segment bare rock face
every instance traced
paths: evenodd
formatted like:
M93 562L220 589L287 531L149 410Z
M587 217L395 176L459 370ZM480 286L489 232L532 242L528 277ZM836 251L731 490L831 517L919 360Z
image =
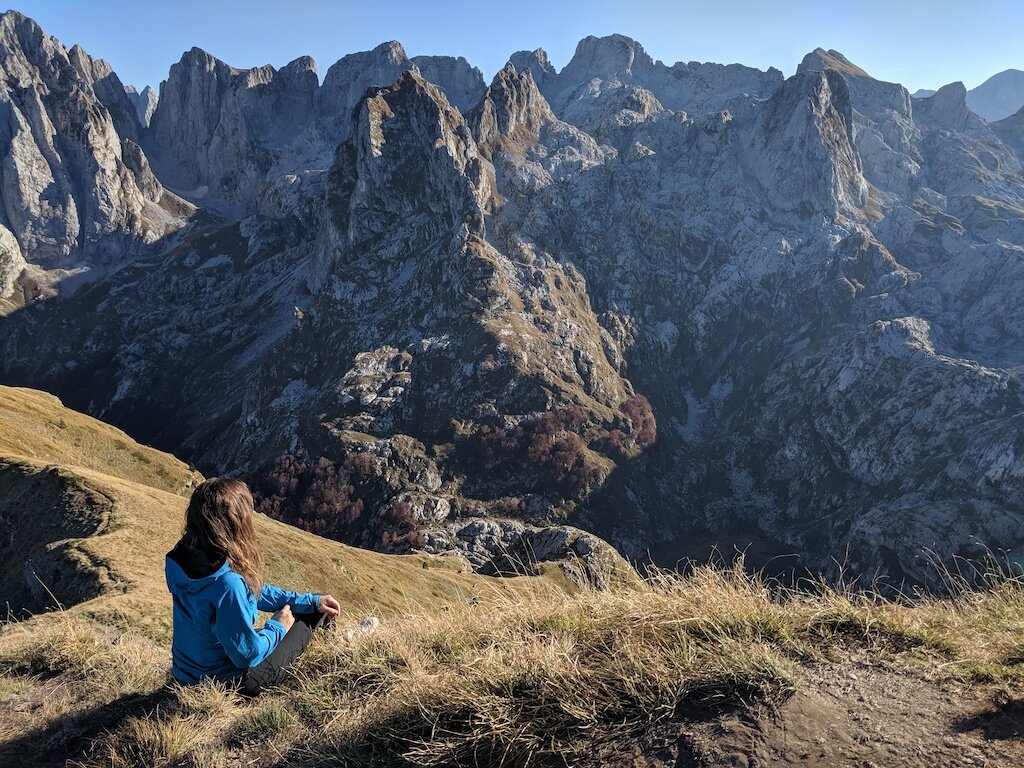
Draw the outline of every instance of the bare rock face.
M0 149L3 153L2 178L3 226L13 234L24 258L43 268L116 265L135 245L161 238L181 225L180 211L163 199L162 189L152 179L126 163L127 142L138 138L138 123L120 82L105 62L94 60L77 47L67 50L56 40L46 36L35 23L14 11L0 15L0 70L3 81L0 98Z
M316 96L316 118L323 126L323 133L335 143L346 137L351 124L351 113L369 87L388 85L394 82L405 71L412 70L415 66L399 43L391 41L382 44L371 51L346 55L330 67Z
M1008 146L1015 150L1019 159L1024 163L1024 106L1017 113L997 122L991 124L992 131Z
M546 52L539 48L533 51L520 51L515 53L510 57L509 62L519 72L530 70L534 81L543 86L557 78L558 72L551 62Z
M161 177L190 201L244 211L264 185L268 171L310 116L318 84L315 65L307 56L293 61L279 71L269 66L245 70L236 69L195 47L172 66L167 80L162 84L159 101L144 143L152 156Z
M860 157L854 148L853 110L845 80L832 71L796 74L762 107L752 131L752 145L749 151L750 166L764 188L767 199L777 208L809 214L820 212L822 202L831 217L842 211L849 213L863 207L867 199L867 184L863 177Z
M486 85L479 69L469 64L464 57L436 56L415 56L411 60L423 78L439 87L445 94L450 103L464 113L478 105L483 97Z
M453 524L441 529L428 531L428 546L433 550L462 552L472 568L486 575L537 575L553 565L561 570L570 581L584 587L607 589L625 580L633 580L635 575L611 546L592 534L567 526L551 526L540 528L514 520L493 520L487 519Z
M836 573L837 561L863 575L934 583L933 557L975 556L984 544L1024 558L1024 453L1017 421L1023 409L1024 319L1016 309L1024 282L1024 186L1020 113L990 125L973 113L962 85L914 100L901 85L877 80L836 51L813 50L790 78L737 65L661 64L626 37L587 38L560 73L541 50L516 53L487 87L467 61L445 57L408 57L396 42L340 59L318 87L312 61L240 71L194 49L175 64L147 129L109 68L42 35L29 21L4 17L0 137L3 150L0 290L28 296L38 264L74 264L86 244L129 238L105 257L125 260L118 272L4 319L0 364L5 380L44 388L214 472L231 472L305 492L291 518L353 543L393 551L459 551L478 571L533 572L537 551L582 582L605 573L593 531L635 559L706 558L711 546L748 548L752 565ZM150 237L131 211L168 210L166 184L204 208L176 237L135 252Z
M500 138L527 145L537 142L542 126L556 120L554 114L536 86L528 69L520 76L513 65L509 64L497 73L481 104L477 132L480 144L488 144Z
M0 227L0 300L7 299L14 293L16 281L20 276L27 265L22 255L20 247L14 235L5 227Z
M140 125L143 129L149 127L154 112L155 112L158 102L158 95L156 91L149 86L145 86L141 92L136 90L135 86L127 85L125 91L131 104L134 108Z
M0 96L0 150L3 154L0 187L2 206L0 229L0 315L13 312L34 301L62 290L69 278L90 272L95 275L120 267L153 243L176 231L190 214L189 206L167 194L148 167L148 162L138 145L140 125L121 83L106 62L92 58L76 45L69 50L17 12L0 15L0 69L4 75Z
M918 122L933 127L940 127L948 130L963 131L969 128L981 128L981 121L967 108L966 97L967 91L962 82L956 82L943 87L930 97L918 100L915 106L915 115Z

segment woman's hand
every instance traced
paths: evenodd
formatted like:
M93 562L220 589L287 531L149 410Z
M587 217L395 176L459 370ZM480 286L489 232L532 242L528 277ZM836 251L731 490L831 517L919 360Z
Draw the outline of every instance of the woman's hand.
M319 595L318 609L320 612L332 617L338 616L340 612L340 604L332 595Z
M290 630L294 623L294 619L290 605L285 605L282 609L272 615L271 619L281 624L286 631Z

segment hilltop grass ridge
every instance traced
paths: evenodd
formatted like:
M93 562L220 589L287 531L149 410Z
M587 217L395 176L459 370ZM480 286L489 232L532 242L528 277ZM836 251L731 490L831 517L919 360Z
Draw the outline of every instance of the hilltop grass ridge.
M487 605L470 600L442 611L420 610L386 620L374 636L352 638L340 631L318 638L299 663L293 683L251 701L218 684L166 687L167 647L133 631L112 639L77 615L59 613L7 627L0 639L0 724L12 735L0 755L44 755L63 742L79 766L207 766L250 765L460 765L515 766L587 763L595 744L624 739L660 726L735 710L778 709L807 688L823 668L842 668L854 676L877 669L904 679L908 699L915 686L940 686L971 702L979 689L995 703L1014 700L1024 685L1024 581L995 571L989 587L900 602L867 592L842 591L821 585L812 590L790 589L748 573L739 561L728 567L700 566L687 576L660 574L638 588L495 598ZM18 700L31 702L27 716L9 705ZM349 610L341 617L343 627L361 615ZM898 691L893 704L907 705Z

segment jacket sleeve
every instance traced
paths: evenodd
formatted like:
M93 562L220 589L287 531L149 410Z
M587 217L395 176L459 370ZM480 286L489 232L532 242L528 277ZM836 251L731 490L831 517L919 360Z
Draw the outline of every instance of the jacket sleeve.
M313 593L298 593L286 590L271 584L264 583L257 602L257 608L262 611L271 612L277 611L289 604L295 613L312 613L318 610L320 596Z
M286 633L283 625L273 620L268 620L262 629L256 631L247 618L246 602L248 597L239 589L235 588L227 591L217 607L213 627L213 633L231 661L238 668L247 669L257 665L271 653Z

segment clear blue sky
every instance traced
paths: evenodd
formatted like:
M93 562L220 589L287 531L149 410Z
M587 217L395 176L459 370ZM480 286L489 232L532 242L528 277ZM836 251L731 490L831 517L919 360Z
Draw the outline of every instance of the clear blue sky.
M639 40L653 57L667 63L696 60L779 68L789 76L804 54L818 46L837 49L877 78L901 82L912 91L961 80L971 89L994 73L1010 68L1024 69L1024 3L1019 0L856 0L852 2L793 0L676 0L481 0L467 1L391 0L383 5L332 0L25 0L14 6L68 46L79 42L92 56L108 60L125 83L157 86L183 51L197 45L238 68L270 63L278 67L305 53L316 59L321 78L330 65L346 53L369 49L391 38L401 42L410 56L421 54L461 55L480 68L488 80L516 50L544 47L558 69L566 65L580 37L620 32Z

